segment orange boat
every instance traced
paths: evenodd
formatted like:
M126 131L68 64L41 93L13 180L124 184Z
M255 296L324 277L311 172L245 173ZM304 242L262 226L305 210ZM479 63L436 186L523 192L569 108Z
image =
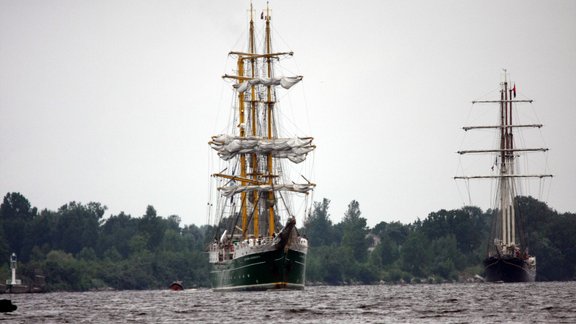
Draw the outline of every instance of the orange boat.
M173 291L180 291L184 290L182 283L182 281L175 281L170 284L169 289Z

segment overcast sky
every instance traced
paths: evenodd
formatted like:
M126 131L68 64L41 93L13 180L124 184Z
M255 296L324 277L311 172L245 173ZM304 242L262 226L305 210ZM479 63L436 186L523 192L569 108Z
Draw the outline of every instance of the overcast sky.
M576 212L576 1L333 1L271 0L276 50L294 50L295 73L304 75L304 81L294 88L304 94L305 124L316 142L314 181L318 184L314 199L331 198L332 221L339 222L350 200L357 199L370 227L381 221L411 222L440 209L456 209L468 202L467 193L452 180L459 167L464 132L459 128L470 122L471 100L495 96L505 67L522 97L536 100L529 108L545 126L540 133L549 149L549 170L555 176L542 199L559 212ZM185 224L205 224L208 192L210 150L207 144L210 137L223 131L232 88L220 76L231 72L227 52L244 49L249 1L141 0L55 1L0 0L0 193L21 192L34 206L53 210L70 201L96 201L108 206L107 216L123 211L138 217L152 204L161 216L179 215ZM487 191L472 191L472 202L488 209ZM265 5L265 1L253 1L258 13Z

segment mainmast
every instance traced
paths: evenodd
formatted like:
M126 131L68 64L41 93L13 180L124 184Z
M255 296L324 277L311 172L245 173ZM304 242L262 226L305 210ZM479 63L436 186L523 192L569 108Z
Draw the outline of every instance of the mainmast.
M252 3L251 2L250 10L249 43L250 63L251 68L250 75L252 79L256 77L256 57L255 38ZM257 111L256 90L255 85L250 86L251 110L251 122L252 136L257 136ZM252 213L253 223L253 233L256 238L259 234L259 193L255 190L253 193L253 209ZM260 184L258 168L258 157L255 152L251 155L252 167L252 171L251 178ZM244 237L246 237L247 231L244 232Z
M514 190L512 178L500 178L500 207L502 234L502 246L508 246L515 243L514 208L513 204ZM514 155L511 129L507 127L503 127L500 130L501 135L500 170L500 175L509 175L513 174L513 167ZM508 84L505 78L500 93L501 97L500 110L500 118L502 126L510 126L512 117L511 110L511 102L508 101Z

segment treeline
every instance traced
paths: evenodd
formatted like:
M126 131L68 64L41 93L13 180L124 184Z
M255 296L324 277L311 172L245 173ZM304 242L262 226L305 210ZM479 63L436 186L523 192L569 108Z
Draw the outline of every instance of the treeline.
M152 206L148 206L144 215L135 217L122 213L102 219L107 207L93 201L87 204L71 202L54 211L34 209L25 197L18 193L9 193L4 198L0 208L0 281L9 278L9 256L13 251L18 257L18 276L26 283L32 282L36 275L45 276L47 290L67 290L80 291L94 289L147 289L166 288L172 281L181 280L189 287L206 286L209 272L207 256L204 252L206 233L213 232L209 226L198 227L194 225L181 226L179 216L160 217Z
M144 214L137 218L123 213L103 218L106 207L93 201L87 204L71 202L54 211L35 209L24 196L18 193L7 193L0 206L0 281L9 278L9 257L12 252L17 253L19 260L18 276L26 283L31 283L37 274L45 277L47 290L134 289L164 289L173 280L182 280L186 287L209 287L209 266L204 248L214 239L215 231L211 226L182 225L179 216L160 217L152 206L148 206ZM442 210L430 214L424 220L405 225L398 222L381 222L372 228L368 227L357 200L350 203L341 222L334 224L329 213L330 200L315 202L313 210L299 230L308 237L310 247L307 262L307 283L340 284L425 281L434 282L463 280L482 273L481 260L485 256L490 227L494 211L470 207L450 211ZM576 215L571 213L559 214L543 203L529 197L522 197L517 200L519 213L525 216L529 245L538 262L537 280L573 280L576 274Z
M306 221L303 231L309 240L310 248L307 263L307 281L332 284L388 282L430 282L463 281L483 274L482 260L486 256L491 225L496 210L484 211L476 207L466 207L456 210L432 212L424 219L405 225L398 222L381 222L372 228L368 228L356 200L350 203L342 221L334 225L330 220L329 207L330 201L325 199L321 202L315 202L313 211ZM546 204L531 197L518 197L517 202L517 212L525 221L527 240L531 253L537 256L537 281L576 280L576 214L568 213L560 214L549 208Z

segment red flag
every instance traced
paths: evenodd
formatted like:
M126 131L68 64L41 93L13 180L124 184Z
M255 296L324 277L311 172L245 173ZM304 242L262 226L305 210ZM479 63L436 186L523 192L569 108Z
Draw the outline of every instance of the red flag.
M513 90L513 96L515 99L516 95L516 88L515 83L512 90Z

